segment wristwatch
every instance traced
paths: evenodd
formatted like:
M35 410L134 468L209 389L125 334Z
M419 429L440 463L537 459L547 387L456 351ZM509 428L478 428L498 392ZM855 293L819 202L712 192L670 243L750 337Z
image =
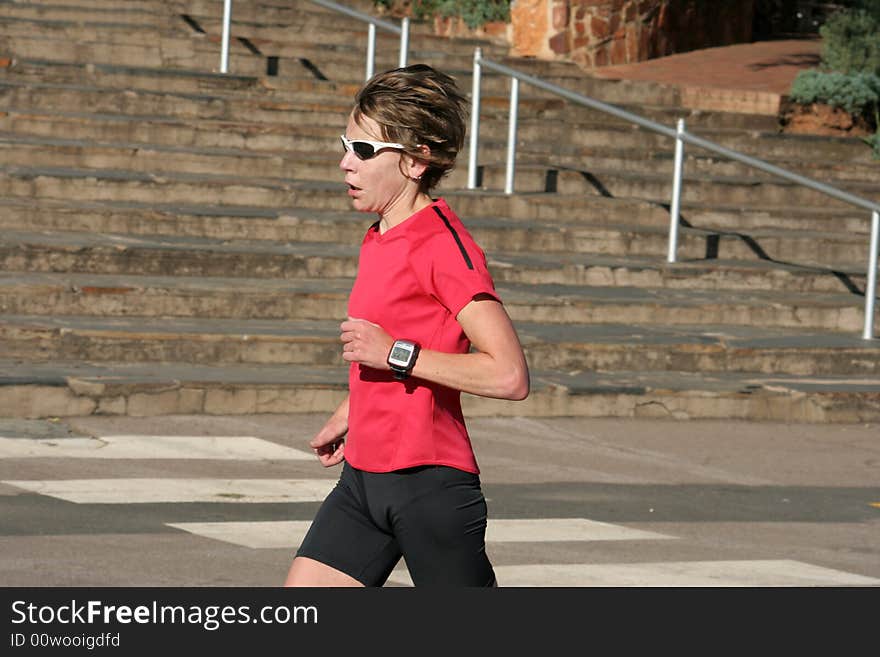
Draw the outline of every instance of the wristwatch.
M408 378L416 362L420 349L420 345L415 341L403 339L399 339L394 342L388 355L387 362L394 374L394 378L398 380L404 380Z

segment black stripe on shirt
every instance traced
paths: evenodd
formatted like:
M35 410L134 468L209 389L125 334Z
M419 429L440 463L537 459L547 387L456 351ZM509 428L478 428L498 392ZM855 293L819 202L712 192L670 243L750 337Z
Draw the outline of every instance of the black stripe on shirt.
M432 207L437 214L441 218L448 229L451 233L457 244L468 268L468 269L473 270L474 268L471 260L458 234L447 218L436 205Z

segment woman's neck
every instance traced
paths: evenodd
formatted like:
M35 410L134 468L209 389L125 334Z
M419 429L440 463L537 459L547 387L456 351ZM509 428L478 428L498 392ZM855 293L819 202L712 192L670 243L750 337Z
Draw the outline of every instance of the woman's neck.
M419 192L409 202L398 204L391 208L386 212L380 213L379 230L381 234L402 223L414 214L430 205L433 201L429 195Z

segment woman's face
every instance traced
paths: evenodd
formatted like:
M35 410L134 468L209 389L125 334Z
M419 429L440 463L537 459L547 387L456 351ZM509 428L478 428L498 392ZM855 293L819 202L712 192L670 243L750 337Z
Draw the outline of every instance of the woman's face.
M349 186L348 193L356 210L364 212L374 212L384 216L392 212L395 207L401 204L407 190L413 183L401 170L401 150L388 148L380 151L370 159L362 160L352 152L346 150L340 162L340 167L345 173L345 181ZM348 139L363 139L375 141L385 141L378 124L368 117L362 115L359 124L350 115L345 134Z

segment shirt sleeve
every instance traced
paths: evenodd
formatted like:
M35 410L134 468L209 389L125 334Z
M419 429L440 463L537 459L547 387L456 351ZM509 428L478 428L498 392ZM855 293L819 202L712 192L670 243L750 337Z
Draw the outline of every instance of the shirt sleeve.
M411 264L425 292L433 297L455 317L476 295L485 294L501 302L488 269L485 254L469 235L451 232L445 232L433 236L411 253Z

